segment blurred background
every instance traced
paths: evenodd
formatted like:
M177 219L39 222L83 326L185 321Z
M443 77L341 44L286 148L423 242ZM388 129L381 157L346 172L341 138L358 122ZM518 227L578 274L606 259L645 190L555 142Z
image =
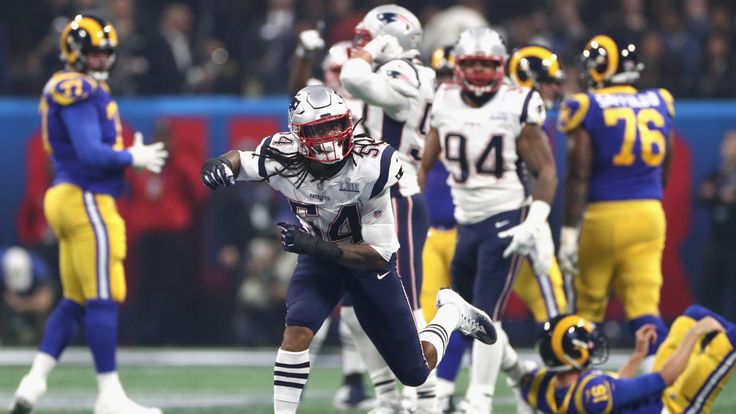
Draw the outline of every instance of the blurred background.
M32 257L33 290L20 296L0 283L0 343L7 345L36 345L46 313L59 297L56 243L43 217L42 200L52 174L41 144L38 98L50 75L63 67L58 58L58 33L77 12L93 13L112 21L121 37L109 84L119 105L128 144L136 130L169 146L171 157L161 176L131 171L119 206L128 226L128 256L126 265L129 293L122 315L121 343L131 345L214 345L269 346L278 344L283 327L285 289L295 257L282 252L272 223L294 220L284 200L262 184L239 184L236 188L212 193L198 181L202 160L235 148L253 148L262 137L286 127L287 82L297 34L302 30L321 26L328 44L352 38L352 30L368 9L385 2L350 0L28 0L0 2L0 177L0 245L5 249L21 246ZM669 321L696 300L736 320L736 107L735 2L711 0L623 0L617 1L553 0L479 1L420 0L395 2L412 10L424 23L423 58L427 58L435 48L452 44L462 29L487 24L504 33L511 49L533 43L549 45L562 58L567 76L565 94L580 92L578 57L587 39L600 32L637 44L645 67L639 87L667 87L676 99L678 137L672 177L664 201L668 222L661 312ZM534 334L531 316L515 298L505 314L513 344L531 346ZM617 345L631 345L619 304L610 305L607 332ZM561 179L565 172L565 139L551 135ZM559 196L551 221L556 234L560 220ZM12 272L12 260L2 260L3 273Z

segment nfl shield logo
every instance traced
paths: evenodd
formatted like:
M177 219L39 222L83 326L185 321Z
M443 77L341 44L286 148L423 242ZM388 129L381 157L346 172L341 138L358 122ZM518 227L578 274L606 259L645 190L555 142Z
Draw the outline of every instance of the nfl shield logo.
M323 191L324 189L324 183L323 181L319 181L316 186L318 191Z

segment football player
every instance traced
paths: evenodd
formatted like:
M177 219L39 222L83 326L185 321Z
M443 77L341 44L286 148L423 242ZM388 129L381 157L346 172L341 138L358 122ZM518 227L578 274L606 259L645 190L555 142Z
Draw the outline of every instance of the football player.
M563 413L578 414L613 413L693 413L706 414L710 412L714 400L726 384L735 364L736 325L717 314L699 306L691 306L673 324L667 338L657 338L658 330L654 324L643 325L636 331L636 348L627 363L615 374L594 368L606 360L608 353L607 345L592 323L578 315L570 314L558 315L545 325L545 333L539 345L539 352L547 368L533 370L521 379L522 395L534 409L549 414ZM635 376L652 343L663 342L656 354L654 372Z
M420 307L420 297L422 282L422 253L429 223L426 203L420 193L416 173L423 148L429 113L435 86L435 75L433 70L423 65L416 59L422 35L422 26L415 15L403 7L391 4L376 7L369 11L355 29L354 48L348 61L344 64L340 74L341 85L354 97L363 101L367 106L363 116L363 124L367 133L373 138L387 143L396 149L404 167L404 176L391 191L392 202L398 236L401 246L397 256L398 268L419 329L426 323ZM360 348L374 384L379 405L391 405L398 397L392 375L384 363L366 348ZM432 412L437 408L434 373L430 380L417 390L417 409ZM359 347L368 341L362 338L355 320L348 307L342 312L353 322Z
M284 249L300 255L288 288L286 326L274 368L274 409L276 414L295 413L310 370L309 347L314 334L344 295L350 293L358 321L395 375L404 385L417 386L425 382L430 372L442 358L450 332L458 329L486 343L496 342L496 332L487 314L470 305L451 289L443 289L437 296L438 315L419 333L396 267L396 255L399 245L394 227L390 192L403 173L397 152L391 146L366 138L354 140L350 112L343 98L326 86L307 86L293 98L289 107L289 132L281 132L265 138L255 151L231 151L204 164L202 171L202 182L212 188L233 185L236 180L264 181L287 197L300 225L279 223Z
M574 274L575 308L579 315L595 323L603 322L610 289L621 300L632 332L649 323L657 326L659 339L664 340L666 329L659 315L660 290L662 285L661 261L665 237L665 217L661 201L669 170L674 142L674 103L671 94L665 89L638 90L634 87L642 67L637 58L637 50L634 44L619 44L607 35L597 35L588 42L582 54L583 72L591 89L589 93L577 94L564 102L560 111L559 129L568 135L568 168L565 186L565 212L559 251L560 265L564 273ZM650 356L643 366L650 370L658 343L650 347Z
M125 300L126 290L123 263L126 253L125 225L116 208L115 199L123 188L125 168L130 166L159 173L168 155L163 143L145 145L141 134L137 133L133 147L123 148L122 129L117 104L111 97L107 83L108 71L113 63L118 40L115 28L108 22L91 15L77 15L62 31L60 39L61 57L66 69L54 74L45 86L40 103L42 132L45 148L49 152L55 172L53 184L45 194L44 210L47 221L59 241L59 258L63 297L49 317L42 340L29 373L23 377L16 391L11 413L32 413L39 398L46 390L47 379L65 348L74 337L79 326L83 324L96 369L99 392L94 409L94 414L147 414L160 413L160 409L143 407L128 399L119 380L116 368L116 345L119 304Z
M507 57L506 47L499 34L488 28L475 28L463 32L454 49L456 84L444 84L438 89L431 115L431 126L422 160L419 182L425 182L424 172L430 171L441 152L443 162L450 173L450 186L455 207L454 214L458 230L455 254L451 264L452 284L464 298L493 315L494 321L499 321L512 287L523 256L532 256L536 272L543 274L549 270L554 249L547 238L538 236L550 232L546 221L556 186L555 166L547 138L541 127L545 119L545 106L538 92L525 88L504 84L504 67ZM516 352L505 352L507 338L497 322L499 344L491 346L476 343L473 348L473 361L466 413L484 413L490 411L497 375L502 365L518 376L521 369ZM537 180L531 205L517 169L517 161L523 161Z
M351 112L354 135L358 135L363 132L359 117L363 112L363 102L353 98L341 87L339 76L342 66L348 59L348 54L352 44L348 41L338 42L329 48L321 63L321 68L324 76L322 80L312 77L313 60L316 54L324 48L324 42L318 30L311 29L303 31L299 34L297 47L295 53L295 61L291 68L289 90L294 94L307 85L316 85L323 84L331 88L344 98L347 105ZM333 400L333 405L339 409L362 408L370 407L374 402L367 395L363 385L363 378L366 368L360 353L355 345L355 340L349 327L344 318L339 318L339 331L342 355L343 384L338 389ZM314 336L310 349L312 360L318 354L322 344L327 336L330 324L326 322Z

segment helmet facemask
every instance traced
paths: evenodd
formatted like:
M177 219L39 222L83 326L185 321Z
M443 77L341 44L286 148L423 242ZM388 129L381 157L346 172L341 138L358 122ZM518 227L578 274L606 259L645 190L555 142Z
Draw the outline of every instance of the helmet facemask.
M301 124L293 123L291 127L292 132L296 135L300 143L299 151L306 158L326 164L333 164L343 160L349 154L352 149L353 143L352 137L353 129L350 112L326 117L310 122Z
M495 93L503 82L504 72L504 58L500 56L473 55L457 56L454 70L455 76L457 81L465 92L473 96L480 97Z

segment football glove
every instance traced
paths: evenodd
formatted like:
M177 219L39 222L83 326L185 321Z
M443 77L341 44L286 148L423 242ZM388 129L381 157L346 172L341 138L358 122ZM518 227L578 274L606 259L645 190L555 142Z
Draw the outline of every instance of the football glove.
M227 187L235 184L235 179L230 161L224 158L214 158L206 161L201 170L201 180L205 185L214 190L220 187Z
M547 225L546 220L550 210L549 204L540 200L534 200L531 205L526 219L522 223L498 234L500 238L513 237L510 243L503 253L504 259L512 254L528 256L536 247L536 243L535 239L540 232L542 226Z
M563 274L568 275L576 275L578 272L578 232L577 228L564 226L561 230L560 237L560 247L558 251L558 257L560 268Z
M325 47L325 43L319 32L313 29L311 30L306 30L299 33L298 44L295 53L299 58L311 58Z
M163 142L158 142L147 145L143 143L143 134L137 130L134 135L134 141L132 146L127 148L127 151L131 154L133 167L141 170L145 169L155 173L160 173L168 155Z
M529 260L535 274L539 276L548 276L554 255L554 243L552 237L551 231L548 224L545 223L539 227L535 239L535 249L530 253Z
M285 251L301 254L306 254L324 260L329 260L333 261L340 258L344 252L334 243L328 242L312 235L305 231L302 227L284 222L280 222L276 224L281 230L281 242Z
M384 34L378 36L365 45L362 50L364 50L373 56L374 61L381 62L386 62L390 60L399 58L403 55L403 50L394 36Z

